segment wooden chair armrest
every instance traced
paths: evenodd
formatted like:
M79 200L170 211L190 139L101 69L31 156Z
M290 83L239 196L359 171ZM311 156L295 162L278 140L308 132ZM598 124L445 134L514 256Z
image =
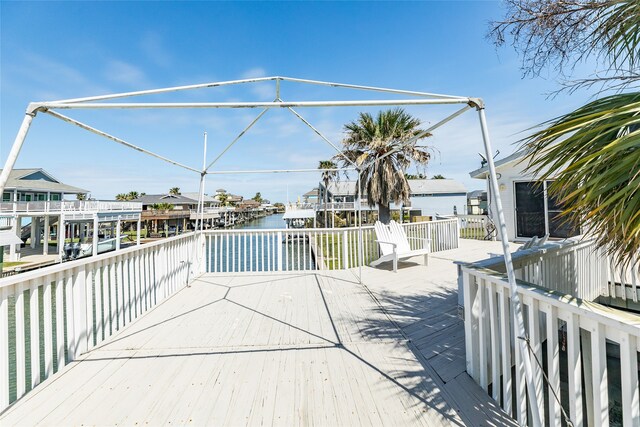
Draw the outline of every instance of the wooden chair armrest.
M397 247L397 244L393 242L377 240L374 241L381 244L388 244L394 246L392 247Z

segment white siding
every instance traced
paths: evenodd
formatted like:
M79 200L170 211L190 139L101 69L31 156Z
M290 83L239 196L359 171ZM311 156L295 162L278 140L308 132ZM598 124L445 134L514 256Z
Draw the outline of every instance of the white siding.
M467 201L466 194L460 195L440 195L418 196L411 196L411 209L418 209L422 210L422 215L429 216L435 216L436 214L445 215L454 215L454 206L455 206L457 214L466 214L466 207Z
M499 177L498 181L500 194L502 201L507 229L507 233L509 240L515 240L516 236L515 199L515 183L520 182L535 181L536 177L529 173L524 173L527 163L526 161L521 162L515 161L496 167ZM487 193L491 199L489 201L492 217L496 225L498 222L491 193ZM489 181L485 180L487 184L487 189L489 192Z

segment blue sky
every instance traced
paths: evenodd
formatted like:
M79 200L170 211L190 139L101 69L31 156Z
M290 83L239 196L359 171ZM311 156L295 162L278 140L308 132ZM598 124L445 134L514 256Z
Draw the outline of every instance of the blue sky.
M522 80L519 58L509 46L497 50L486 38L488 21L503 16L499 1L422 2L14 2L1 1L0 6L0 159L3 165L29 102L273 75L479 97L485 99L493 145L506 157L527 128L578 106L587 96L547 98L547 94L557 88L552 75ZM71 126L41 113L34 121L16 167L43 167L64 182L91 190L93 197L107 199L132 190L158 194L178 185L183 191L196 191L199 177ZM106 111L67 111L70 116L138 145L194 167L202 167L202 134L208 132L210 162L260 112L256 110ZM289 112L276 110L270 112L215 165L220 170L317 168L317 164L335 153ZM433 147L433 158L426 171L427 175L439 174L462 181L470 190L484 187L482 182L469 179L468 172L478 167L482 148L476 112L470 112L444 127L425 143ZM316 185L319 174L300 174L207 176L207 193L221 187L249 198L258 191L273 201L285 201L288 188L291 200ZM273 85L264 84L141 98L145 101L272 101ZM362 108L300 109L300 113L334 142L340 144L343 124L356 118ZM344 99L373 96L348 90L291 84L283 85L283 100ZM420 108L407 109L424 121L425 127L440 120L451 108Z

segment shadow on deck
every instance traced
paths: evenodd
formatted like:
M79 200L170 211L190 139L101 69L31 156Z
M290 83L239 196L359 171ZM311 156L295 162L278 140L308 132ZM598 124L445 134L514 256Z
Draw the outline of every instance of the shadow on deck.
M434 258L428 267L404 262L397 274L377 269L363 268L363 285L359 284L353 271L332 271L312 273L205 275L140 318L25 396L0 416L0 424L70 424L319 425L515 425L465 373L463 326L456 314L455 266L450 260Z

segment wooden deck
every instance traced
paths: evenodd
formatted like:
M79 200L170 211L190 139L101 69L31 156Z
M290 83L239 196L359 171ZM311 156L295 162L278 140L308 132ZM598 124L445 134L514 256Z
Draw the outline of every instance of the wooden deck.
M183 425L423 425L515 425L465 373L463 324L457 317L457 272L452 260L480 259L501 249L495 242L462 241L462 249L433 254L427 267L418 262L400 263L396 274L384 269L363 268L363 286L357 282L356 271L332 271L312 273L206 275L181 291L22 398L0 416L0 425Z

